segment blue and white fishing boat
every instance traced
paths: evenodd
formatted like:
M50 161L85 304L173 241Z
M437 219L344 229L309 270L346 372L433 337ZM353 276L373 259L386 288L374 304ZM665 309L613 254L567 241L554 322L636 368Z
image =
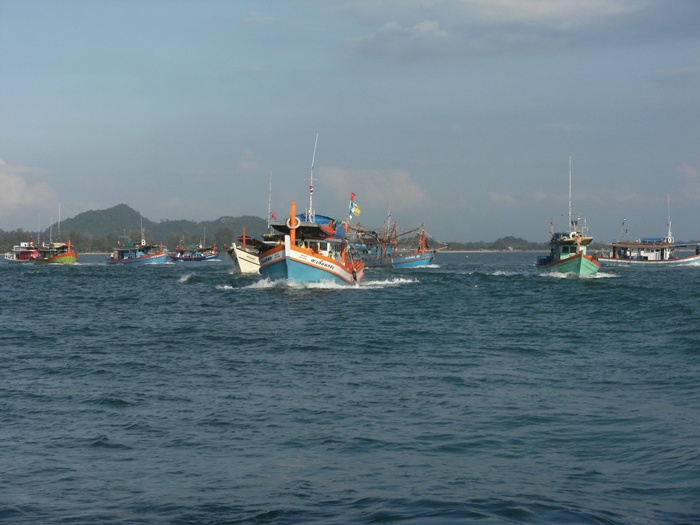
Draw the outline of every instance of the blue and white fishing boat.
M436 252L445 248L446 244L431 249L424 224L419 228L399 234L395 222L391 224L391 216L389 215L385 226L378 232L361 228L355 228L356 240L354 244L365 262L366 267L399 268L413 268L426 267L433 263ZM401 239L416 232L420 232L415 238L416 244Z
M145 264L161 264L166 262L168 258L167 247L161 245L148 245L143 238L141 243L131 242L127 242L123 244L118 244L105 263L113 265L117 264L121 265L128 264L132 265Z
M364 262L355 255L348 242L345 225L342 220L327 216L316 214L313 207L313 172L318 134L312 159L309 198L309 206L304 214L296 214L296 202L292 202L290 217L284 221L274 221L269 224L279 235L278 241L259 255L260 266L259 270L262 277L272 280L284 280L301 283L312 283L329 282L337 284L352 284L360 281L364 275Z
M683 266L693 264L700 265L700 244L694 243L675 243L671 228L670 212L669 210L668 231L666 237L647 237L634 240L615 241L603 244L609 251L598 258L603 265L610 266L635 266L656 267ZM623 218L622 228L624 233L628 232ZM689 253L681 255L682 250Z
M118 265L160 264L165 263L168 258L168 254L167 247L162 244L156 245L146 244L142 218L141 220L141 242L139 243L128 241L124 243L119 243L106 261L107 264Z
M353 253L348 242L344 226L340 220L326 216L318 215L296 214L296 203L292 202L290 218L285 221L272 222L271 226L281 234L281 242L260 254L260 274L265 278L272 280L285 280L304 283L330 282L338 284L351 284L361 281L364 275L364 262Z
M207 247L201 245L178 245L174 251L168 252L168 256L171 260L179 262L213 261L219 258L219 252L216 245L217 244Z

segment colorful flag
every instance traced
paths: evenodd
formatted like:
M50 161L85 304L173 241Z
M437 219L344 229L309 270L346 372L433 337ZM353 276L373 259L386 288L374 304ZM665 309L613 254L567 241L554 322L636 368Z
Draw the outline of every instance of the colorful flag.
M310 195L314 195L313 194L314 189L313 186L310 186Z
M271 218L274 220L278 219L277 218L276 213L273 212L271 215Z
M352 200L353 202L356 195L354 192L352 192L350 198L351 202Z
M354 215L359 217L361 212L361 210L359 206L353 202L351 211Z

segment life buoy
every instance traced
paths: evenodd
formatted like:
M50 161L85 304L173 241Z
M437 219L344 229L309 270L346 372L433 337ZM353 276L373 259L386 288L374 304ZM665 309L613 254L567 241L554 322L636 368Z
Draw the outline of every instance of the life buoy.
M570 234L570 238L574 239L575 237L576 239L577 233L575 232L571 232Z
M292 223L292 219L291 217L286 220L286 226L291 230L296 230L300 225L301 220L295 216L296 222L293 226Z

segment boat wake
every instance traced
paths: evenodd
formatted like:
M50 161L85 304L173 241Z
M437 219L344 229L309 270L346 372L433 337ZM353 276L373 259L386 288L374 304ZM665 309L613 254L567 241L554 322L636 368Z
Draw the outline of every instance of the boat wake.
M178 282L182 283L186 283L193 279L193 278L195 274L191 273L188 273L181 276L178 280Z
M401 285L417 283L420 281L414 278L390 278L392 279L378 280L364 280L357 286L360 288L370 288L374 289L392 287L401 286Z
M397 278L399 277L382 280L364 280L358 283L352 284L340 284L328 281L313 283L305 283L283 280L276 280L262 279L249 284L240 286L224 285L219 285L215 288L222 290L246 289L253 290L356 290L379 289L399 286L420 282L416 278Z
M598 279L615 278L619 278L620 275L612 273L600 272L600 271L595 274L591 275L577 275L569 273L551 272L547 272L538 274L545 278L564 279Z

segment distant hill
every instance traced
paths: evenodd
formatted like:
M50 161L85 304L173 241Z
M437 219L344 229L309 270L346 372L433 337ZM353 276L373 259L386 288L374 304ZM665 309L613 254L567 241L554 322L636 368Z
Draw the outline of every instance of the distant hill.
M184 220L166 220L156 223L144 216L124 203L105 210L93 210L81 213L74 217L62 221L61 226L62 232L74 232L95 237L102 237L115 235L124 236L140 236L141 220L151 242L157 242L170 235L189 235L202 236L206 231L213 236L218 228L225 227L234 231L239 235L244 226L252 236L261 236L267 229L267 224L265 220L259 217L247 216L235 217L225 216L216 220L199 222ZM57 232L57 225L53 225L53 231Z
M56 240L71 240L80 252L107 252L112 250L119 240L139 241L141 237L140 229L143 224L146 241L150 243L162 243L172 249L181 242L188 244L206 243L208 245L217 244L220 248L231 243L234 239L242 234L244 227L249 235L259 237L267 232L267 221L259 217L249 216L232 217L225 216L215 220L198 222L186 220L165 220L158 222L153 222L124 203L105 210L91 210L61 221L59 233L58 224L54 224L39 235L38 242L47 241L50 237ZM32 234L20 229L12 232L0 232L0 248L5 251L22 241L27 241Z

